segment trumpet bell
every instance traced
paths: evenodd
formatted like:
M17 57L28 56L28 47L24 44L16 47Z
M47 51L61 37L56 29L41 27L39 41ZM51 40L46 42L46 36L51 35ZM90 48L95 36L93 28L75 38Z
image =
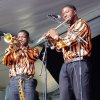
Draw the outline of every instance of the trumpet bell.
M5 34L4 35L4 40L6 43L10 43L12 39L12 35L9 33Z

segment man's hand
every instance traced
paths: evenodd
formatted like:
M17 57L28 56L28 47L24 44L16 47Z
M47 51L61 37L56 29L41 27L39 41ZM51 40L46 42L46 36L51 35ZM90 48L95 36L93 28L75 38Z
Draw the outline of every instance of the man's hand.
M49 30L47 34L47 36L53 38L54 39L58 39L58 33L56 29L54 28L53 28Z
M11 53L11 51L8 47L5 51L5 55L7 55Z

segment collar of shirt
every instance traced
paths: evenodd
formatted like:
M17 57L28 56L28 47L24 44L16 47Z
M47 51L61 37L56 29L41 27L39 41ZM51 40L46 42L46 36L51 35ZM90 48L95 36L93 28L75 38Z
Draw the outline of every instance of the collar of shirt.
M29 45L21 47L20 47L16 50L23 50L21 51L25 50L29 50L30 49Z

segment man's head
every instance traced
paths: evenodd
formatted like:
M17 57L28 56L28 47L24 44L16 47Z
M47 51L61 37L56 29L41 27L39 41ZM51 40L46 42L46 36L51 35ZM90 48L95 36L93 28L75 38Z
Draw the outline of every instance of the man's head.
M29 41L29 32L25 30L22 30L18 32L18 40L21 41L21 45L23 46L27 46Z
M75 6L71 5L67 5L63 7L61 11L62 18L65 20L69 20L66 22L69 24L73 23L73 22L75 18L76 16L77 18L77 11Z

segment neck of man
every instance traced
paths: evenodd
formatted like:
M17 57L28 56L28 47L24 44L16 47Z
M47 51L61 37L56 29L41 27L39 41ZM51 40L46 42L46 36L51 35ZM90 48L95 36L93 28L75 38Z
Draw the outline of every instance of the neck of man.
M77 15L76 16L75 15L73 19L70 23L70 27L71 26L79 19Z
M28 47L28 44L24 44L26 45L21 45L21 47L19 48Z

